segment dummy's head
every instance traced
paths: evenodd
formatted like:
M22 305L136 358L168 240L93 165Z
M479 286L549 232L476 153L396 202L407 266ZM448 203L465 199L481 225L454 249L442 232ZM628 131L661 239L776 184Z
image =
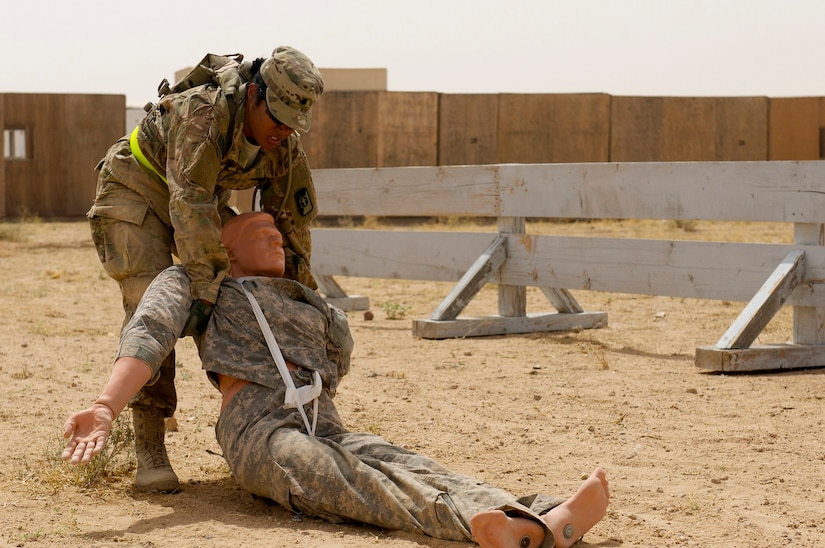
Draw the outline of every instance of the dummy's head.
M231 219L223 225L221 240L227 252L230 263L230 276L237 278L248 276L282 277L284 272L285 264L282 235L275 225L273 216L263 212L245 212Z

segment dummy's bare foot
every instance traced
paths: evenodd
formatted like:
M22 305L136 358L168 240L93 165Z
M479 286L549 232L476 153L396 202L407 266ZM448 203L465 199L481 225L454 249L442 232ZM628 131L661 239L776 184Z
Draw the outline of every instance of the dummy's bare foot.
M572 497L543 516L544 521L555 535L555 547L568 548L605 516L609 500L609 488L604 470L598 468L589 476ZM544 529L533 520L519 517L510 517L500 510L493 510L476 514L470 521L472 533L483 548L509 548L515 546L522 548L538 548L542 544L545 534Z
M543 516L543 518L555 535L555 547L560 548L568 548L580 538L605 516L609 501L609 488L604 469L597 468L581 485L577 491L572 497Z

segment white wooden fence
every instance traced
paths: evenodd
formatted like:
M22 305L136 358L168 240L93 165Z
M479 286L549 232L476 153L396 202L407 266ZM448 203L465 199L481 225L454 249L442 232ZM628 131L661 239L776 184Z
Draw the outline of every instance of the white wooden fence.
M727 162L527 164L472 166L315 170L313 174L323 214L339 216L449 216L497 218L497 233L313 229L313 270L327 299L349 309L367 308L364 297L349 297L333 277L346 276L458 282L429 319L413 321L413 335L432 339L600 327L607 324L607 313L583 311L568 290L575 289L748 302L740 315L715 345L696 349L696 366L721 371L797 368L825 365L825 216L825 161L799 162ZM644 219L793 222L794 244L677 241L532 235L525 233L525 218ZM783 304L794 306L794 343L751 346L759 333ZM458 315L485 283L499 284L499 314L480 318L463 318ZM527 314L525 293L525 286L540 288L557 312Z

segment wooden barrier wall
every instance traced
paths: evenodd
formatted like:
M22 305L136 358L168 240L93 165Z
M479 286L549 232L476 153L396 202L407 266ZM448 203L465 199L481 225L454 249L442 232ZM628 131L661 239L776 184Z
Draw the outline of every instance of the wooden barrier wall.
M7 210L6 175L5 162L5 153L0 156L0 219L4 218L8 215ZM4 101L0 99L0 129L6 128L4 112L5 112L5 106ZM4 133L0 131L0 140L5 146L4 139Z
M4 106L4 128L22 128L26 130L27 160L5 160L4 165L6 215L13 216L30 214L48 217L77 217L85 215L94 196L96 180L95 167L110 145L125 134L125 95L39 94L1 94L0 99Z
M569 290L585 290L748 302L743 311L714 347L697 348L696 365L722 371L825 366L825 195L825 162L740 162L672 162L534 164L327 170L316 171L317 198L333 216L467 216L496 218L498 227L487 232L321 228L313 230L313 272L329 302L353 310L364 308L365 296L348 296L335 277L391 278L458 282L428 319L413 321L413 334L425 338L465 337L600 327L607 324L606 312L584 312ZM563 219L664 219L794 223L794 244L562 236L529 234L526 218ZM793 344L751 345L776 312L785 304L794 306ZM499 314L481 317L459 317L466 304L488 283L499 286ZM524 287L539 287L557 312L527 314Z
M610 96L605 94L562 94L558 95L538 94L500 94L499 99L498 132L498 163L554 163L577 162L603 162L609 160L610 110Z
M611 132L610 161L758 161L767 159L768 98L758 97L724 98L635 97L613 97L610 126Z
M328 92L315 108L313 130L303 138L313 168L442 165L477 165L507 163L546 163L624 161L726 161L813 160L825 157L825 98L711 97L626 97L601 94L440 94L375 91L371 92Z
M494 94L439 94L438 128L438 165L471 165L494 164L498 162L498 145L497 138L498 116L498 96Z
M373 91L364 92L329 92L312 108L312 126L309 132L301 137L312 168L332 168L379 167L380 134L381 120L380 97L385 92Z
M359 168L370 167L480 165L511 163L812 160L825 158L825 98L709 97L626 97L595 94L441 94L433 92L329 91L313 109L313 129L302 137L312 168ZM24 94L0 94L0 116L4 116L3 127L24 127L30 131L32 158L26 161L2 161L0 172L0 218L25 213L56 217L80 216L87 210L95 189L92 168L111 143L124 134L124 96ZM246 193L235 202L248 209Z
M768 160L802 160L819 159L824 157L822 135L825 124L825 110L823 110L823 98L815 97L804 97L802 98L778 98L770 100L769 140L768 155Z

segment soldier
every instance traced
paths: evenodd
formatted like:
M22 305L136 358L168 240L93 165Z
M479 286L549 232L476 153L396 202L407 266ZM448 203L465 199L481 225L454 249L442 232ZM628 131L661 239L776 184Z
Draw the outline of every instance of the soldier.
M323 92L323 78L311 60L293 47L277 47L269 58L242 63L242 56L226 57L208 55L187 77L171 88L164 80L157 104L147 105L147 114L132 132L115 143L96 167L99 172L96 195L88 216L95 245L107 274L119 283L125 312L124 327L131 317L147 287L157 274L173 264L173 254L179 258L192 284L189 289L193 302L183 335L196 333L204 327L230 264L220 242L221 224L235 214L228 205L231 190L257 187L263 209L274 215L286 241L287 262L285 275L313 289L317 288L310 272L310 221L316 216L315 195L307 160L297 133L310 130L311 109ZM175 492L180 483L167 457L164 442L164 418L174 415L177 401L174 383L175 357L172 345L153 384L145 386L132 402L137 459L136 486L141 491Z
M204 370L223 396L216 435L235 479L253 494L271 499L288 509L335 522L356 521L385 528L412 531L451 541L475 541L487 547L512 546L570 546L605 515L610 492L604 471L597 469L568 501L542 495L520 498L470 477L453 473L431 459L393 445L378 436L346 430L332 400L340 378L348 372L352 342L345 315L327 305L316 293L296 282L281 278L284 266L281 236L268 213L244 213L224 224L223 240L231 264L230 277L224 280L209 324L198 341ZM184 270L172 266L157 277L123 334L111 379L93 406L70 417L63 430L68 441L62 458L73 463L85 463L102 450L113 421L135 391L157 373L161 361L185 321L191 298L182 290L188 283Z

